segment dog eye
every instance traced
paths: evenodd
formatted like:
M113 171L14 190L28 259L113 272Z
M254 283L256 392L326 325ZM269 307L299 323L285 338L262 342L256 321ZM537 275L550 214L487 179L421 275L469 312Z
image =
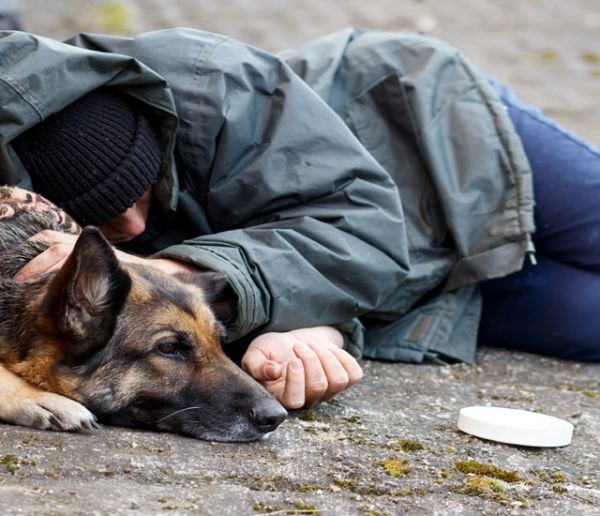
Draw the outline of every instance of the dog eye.
M173 342L164 342L157 345L158 352L163 355L170 358L183 357L183 353L177 343Z

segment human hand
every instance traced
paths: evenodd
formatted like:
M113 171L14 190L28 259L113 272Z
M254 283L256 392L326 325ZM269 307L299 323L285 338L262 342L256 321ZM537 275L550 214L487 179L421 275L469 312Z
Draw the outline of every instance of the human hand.
M321 326L280 333L275 332L267 333L256 338L252 341L241 362L242 368L262 384L285 408L294 409L312 406L319 401L324 401L330 399L362 378L362 369L356 360L342 348L343 338L339 331L329 326Z
M50 243L50 247L27 263L13 278L17 281L26 281L44 273L59 269L64 263L73 250L78 237L75 235L49 230L44 230L33 236L30 240L43 240ZM175 260L165 259L144 258L117 250L115 250L116 255L120 262L128 264L137 263L149 265L170 274L177 272L189 271L193 266Z

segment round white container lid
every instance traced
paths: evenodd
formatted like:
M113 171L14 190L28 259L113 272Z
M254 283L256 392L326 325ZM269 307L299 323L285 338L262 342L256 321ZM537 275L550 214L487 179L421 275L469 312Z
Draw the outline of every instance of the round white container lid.
M508 408L484 406L473 406L460 409L457 425L459 429L466 433L482 438L509 444L537 447L556 447L569 445L572 439L573 425L567 421L555 417L529 411Z

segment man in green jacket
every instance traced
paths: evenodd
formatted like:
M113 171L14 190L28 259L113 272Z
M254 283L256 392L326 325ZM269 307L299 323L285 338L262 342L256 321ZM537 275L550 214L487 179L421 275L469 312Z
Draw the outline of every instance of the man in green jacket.
M1 33L0 109L2 182L32 189L31 177L11 142L33 127L100 88L118 91L142 108L155 131L160 151L160 165L154 185L129 210L99 227L117 243L132 239L124 249L154 256L151 262L168 272L192 267L226 272L235 295L235 311L224 346L248 347L241 364L291 409L331 397L360 378L360 367L350 355L409 361L473 361L481 305L477 282L517 271L532 248L533 204L530 170L520 141L499 99L486 79L454 49L439 41L421 36L345 30L317 41L305 48L277 57L219 35L180 29L155 32L131 38L80 34L65 44L22 33ZM23 278L55 266L69 250L68 236L45 235L57 244L21 273Z

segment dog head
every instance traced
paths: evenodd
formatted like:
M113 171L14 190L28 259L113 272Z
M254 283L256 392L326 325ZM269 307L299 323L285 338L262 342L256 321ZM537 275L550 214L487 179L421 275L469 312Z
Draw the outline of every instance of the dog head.
M222 441L245 441L254 440L275 429L286 418L287 412L265 389L228 359L221 347L223 328L211 306L218 307L228 284L223 274L204 272L194 284L161 272L153 267L136 265L121 266L111 247L96 228L85 228L67 261L51 281L38 310L35 338L44 340L43 350L48 354L49 344L56 357L52 370L57 391L84 403L102 422L123 426L136 426L181 433L198 438ZM34 345L31 358L35 361Z

